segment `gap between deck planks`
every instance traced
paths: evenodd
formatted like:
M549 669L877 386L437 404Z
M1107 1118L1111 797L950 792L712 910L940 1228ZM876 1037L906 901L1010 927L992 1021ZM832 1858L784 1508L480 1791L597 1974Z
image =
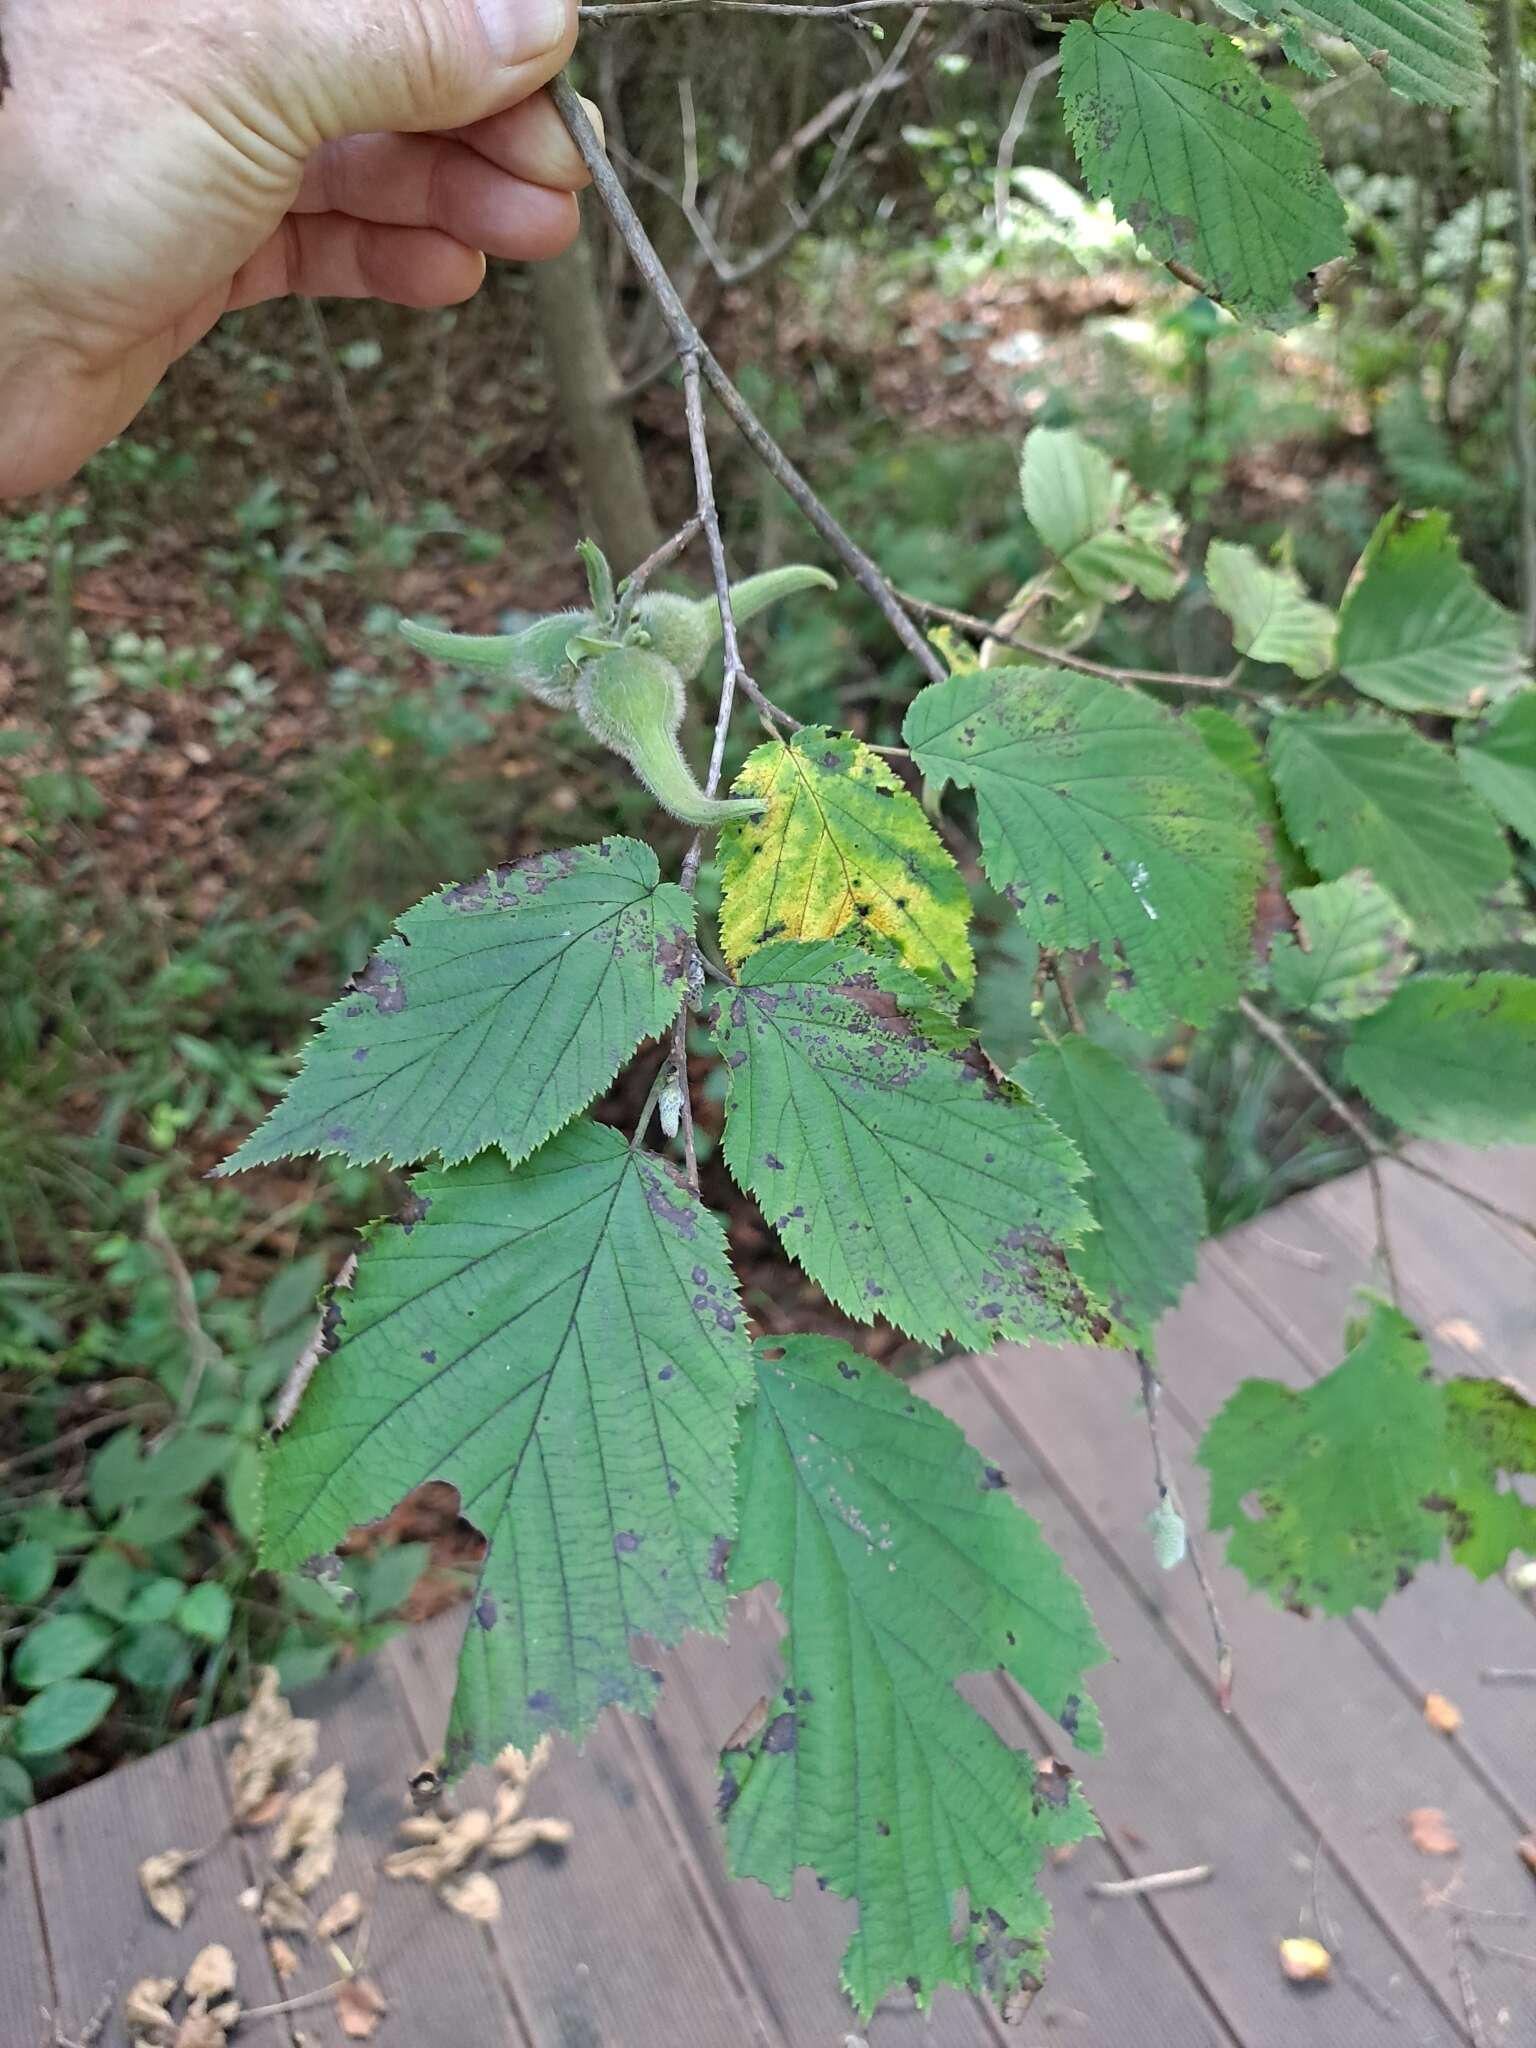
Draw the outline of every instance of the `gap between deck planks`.
M1352 2048L1435 2048L1467 2039L1446 1908L1425 1899L1455 1880L1461 1903L1525 1915L1493 1933L1506 1946L1536 1950L1536 1893L1513 1850L1536 1808L1536 1697L1477 1683L1482 1665L1536 1663L1536 1621L1505 1588L1436 1569L1375 1617L1309 1624L1267 1608L1224 1571L1219 1588L1238 1653L1237 1713L1225 1722L1214 1707L1206 1619L1188 1574L1157 1571L1144 1525L1151 1489L1145 1434L1125 1361L1101 1355L1013 1351L939 1368L923 1386L999 1464L1082 1583L1118 1661L1095 1674L1109 1741L1106 1757L1079 1762L1107 1834L1047 1876L1058 1914L1048 1986L1017 2033L971 2002L943 1992L931 2017L894 2003L861 2031L835 1988L853 1910L802 1877L791 1905L724 1878L711 1809L717 1744L776 1675L777 1624L763 1595L736 1604L732 1646L697 1640L663 1662L668 1680L655 1729L609 1715L582 1757L563 1744L531 1807L573 1818L578 1840L563 1864L519 1863L500 1873L507 1910L494 1931L454 1918L414 1885L379 1887L369 1963L392 2004L378 2048L837 2048L860 2035L879 2048ZM143 1854L210 1841L224 1828L226 1727L181 1743L0 1829L0 2048L42 2048L44 2006L78 2040L112 1985L179 1968L208 1939L235 1949L247 2003L289 1997L325 1980L316 1960L280 1991L252 1922L233 1902L256 1868L257 1844L228 1839L193 1873L198 1909L181 1935L148 1918L133 1873ZM1204 1499L1188 1468L1194 1436L1240 1377L1261 1372L1302 1382L1336 1364L1353 1288L1368 1276L1373 1228L1368 1190L1357 1177L1300 1198L1205 1250L1199 1283L1161 1332L1168 1447L1194 1504ZM1536 1244L1398 1169L1390 1169L1389 1215L1414 1312L1450 1369L1529 1372L1536 1357ZM402 1788L444 1727L460 1624L452 1617L326 1683L305 1706L323 1714L321 1759L348 1767L347 1822L334 1889L364 1889L399 1816ZM1536 2038L1536 1971L1472 1960L1486 2048L1522 2048ZM1346 1965L1345 1979L1309 1997L1280 1981L1275 1942L1310 1925L1314 1861ZM1217 1878L1204 1888L1109 1903L1084 1896L1092 1878L1209 1860ZM1536 1175L1508 1155L1426 1155L1506 1206L1536 1207ZM1009 1686L983 1679L966 1687L1011 1739L1043 1753L1054 1732ZM1463 1846L1460 1860L1427 1862L1409 1847L1401 1816L1413 1805L1441 1806ZM256 2041L341 2040L329 2008L250 2030ZM1454 1742L1431 1734L1419 1710L1427 1690L1449 1692L1467 1715ZM114 2010L99 2048L124 2043Z

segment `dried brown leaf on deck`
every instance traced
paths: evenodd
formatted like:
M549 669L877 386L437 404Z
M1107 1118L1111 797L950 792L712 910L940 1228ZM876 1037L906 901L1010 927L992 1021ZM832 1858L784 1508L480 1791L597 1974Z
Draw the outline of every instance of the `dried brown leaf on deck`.
M283 1878L272 1878L261 1892L258 1918L262 1929L270 1934L310 1933L314 1918L298 1893Z
M335 1863L338 1831L347 1794L344 1766L335 1763L289 1801L273 1837L273 1856L280 1863L296 1857L289 1880L295 1892L305 1897L331 1873Z
M335 2002L342 2033L351 2039L368 2039L373 2035L388 2009L385 2000L369 1979L353 1977L337 1989Z
M496 1830L487 1844L487 1854L495 1861L513 1860L540 1846L566 1848L574 1837L574 1827L567 1821L556 1818L518 1820Z
M450 1909L464 1917L490 1925L500 1918L502 1902L498 1887L486 1872L478 1871L445 1883L439 1893Z
M152 1911L170 1926L179 1930L185 1922L191 1903L190 1893L178 1881L180 1874L197 1859L190 1853L172 1849L144 1859L138 1866L138 1880Z
M238 1822L248 1825L275 1791L293 1777L307 1769L315 1756L318 1740L318 1724L295 1717L280 1692L278 1675L274 1667L264 1667L259 1675L257 1689L241 1721L239 1738L229 1757L228 1772L232 1801Z
M268 1951L274 1972L281 1982L286 1982L297 1973L300 1967L300 1958L290 1943L281 1936L272 1936L268 1943Z
M209 1944L198 1953L186 1973L182 1987L185 1996L191 2001L201 2000L208 2006L225 1998L234 1991L237 1973L235 1961L230 1950L221 1944Z
M1423 1719L1435 1732L1447 1735L1455 1734L1462 1726L1463 1716L1459 1708L1444 1695L1432 1692L1426 1696L1423 1707Z
M491 1814L481 1809L472 1809L444 1827L435 1839L393 1854L385 1860L384 1870L392 1879L436 1884L468 1863L490 1839L494 1825Z
M1458 1853L1460 1844L1449 1826L1445 1813L1438 1809L1427 1807L1411 1810L1403 1819L1413 1846L1419 1853L1429 1856L1448 1856Z
M137 1981L128 1992L123 2003L123 2022L136 2048L170 2048L176 2026L167 2005L178 1989L175 1978L147 1978Z
M239 2020L241 2009L237 2002L230 2001L208 2011L194 2007L182 2020L175 2034L173 2048L227 2048L229 2033Z
M1326 1982L1331 1974L1332 1960L1328 1950L1318 1941L1304 1936L1281 1940L1279 1947L1280 1968L1288 1981L1300 1984L1318 1984Z
M323 1940L331 1940L355 1926L362 1918L363 1902L360 1894L354 1890L341 1895L318 1918L315 1928L316 1936Z

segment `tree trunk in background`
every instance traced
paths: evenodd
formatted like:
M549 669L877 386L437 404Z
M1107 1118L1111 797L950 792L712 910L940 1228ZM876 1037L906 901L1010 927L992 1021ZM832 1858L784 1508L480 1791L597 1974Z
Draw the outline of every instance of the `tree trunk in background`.
M532 265L528 274L548 367L558 393L561 421L577 456L583 510L617 573L625 573L660 544L660 534L628 408L612 402L620 383L604 324L590 237L585 233L567 253L551 261Z

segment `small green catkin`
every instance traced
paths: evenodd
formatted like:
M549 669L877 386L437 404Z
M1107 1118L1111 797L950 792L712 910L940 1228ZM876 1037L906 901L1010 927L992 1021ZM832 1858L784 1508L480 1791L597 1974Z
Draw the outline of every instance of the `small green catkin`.
M686 689L677 668L654 651L625 646L581 665L575 705L586 729L605 746L622 756L663 807L684 822L697 826L716 825L733 818L757 814L764 807L756 800L720 800L707 797L699 787L676 739L686 711Z

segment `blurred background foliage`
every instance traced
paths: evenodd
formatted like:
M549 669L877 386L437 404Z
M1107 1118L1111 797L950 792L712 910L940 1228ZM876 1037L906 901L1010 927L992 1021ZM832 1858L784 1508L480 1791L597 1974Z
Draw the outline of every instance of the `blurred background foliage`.
M684 838L569 720L419 664L393 631L402 612L481 632L580 595L575 539L595 530L625 567L691 510L682 414L656 319L591 207L588 246L537 277L499 269L475 304L448 314L274 304L227 321L172 376L134 429L53 498L0 511L0 1769L0 1811L221 1711L267 1657L297 1680L452 1597L476 1543L447 1499L419 1499L342 1563L283 1585L252 1570L255 1444L271 1399L314 1332L314 1300L353 1227L401 1200L389 1176L324 1162L213 1184L204 1177L279 1093L307 1023L404 907L437 883L524 852L628 830L679 856ZM1447 506L1484 584L1515 601L1508 308L1516 262L1491 110L1409 107L1345 48L1323 82L1264 57L1313 122L1349 207L1354 254L1312 320L1282 338L1245 330L1139 255L1128 233L1083 196L1048 76L1053 42L1015 17L948 14L913 38L684 21L589 34L580 64L628 184L715 347L837 512L904 589L993 617L1040 562L1015 489L1019 442L1030 423L1074 424L1186 515L1195 562L1212 534L1267 548L1288 533L1306 580L1329 603L1388 505ZM1187 1137L1218 1230L1359 1161L1357 1148L1268 1046L1223 1028L1136 1047ZM794 715L890 742L918 679L864 598L788 605L751 652L766 692ZM1196 577L1173 606L1119 606L1094 651L1125 665L1218 671L1230 642ZM985 950L975 1022L1005 1068L1028 1048L1036 959L1014 920L975 877ZM811 535L721 428L716 469L736 571L817 556ZM753 1313L772 1328L825 1315L710 1159ZM890 1332L867 1339L891 1364L912 1363ZM702 1138L719 1124L701 1063Z

